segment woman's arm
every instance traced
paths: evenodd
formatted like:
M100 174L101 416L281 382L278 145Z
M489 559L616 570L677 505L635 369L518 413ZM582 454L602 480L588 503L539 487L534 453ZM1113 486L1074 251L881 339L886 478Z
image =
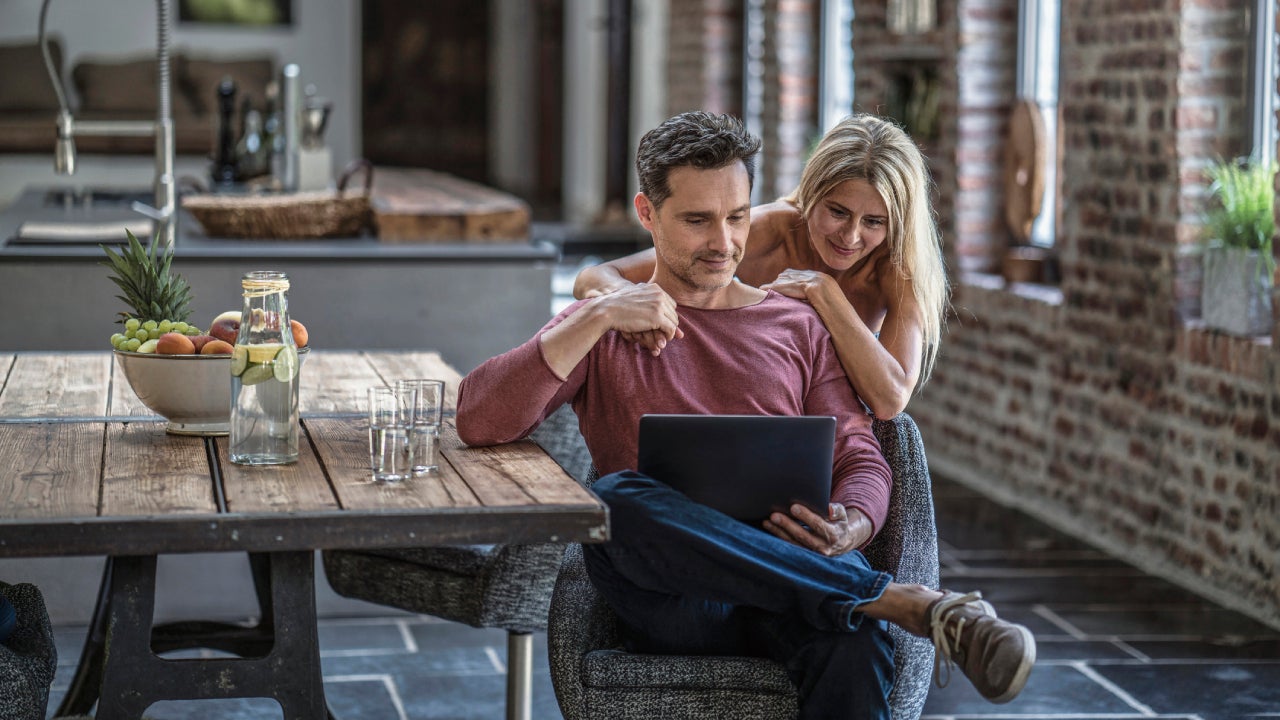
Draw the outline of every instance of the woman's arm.
M583 299L609 293L631 284L646 282L652 278L656 263L655 251L651 248L616 260L583 269L575 280L573 291L575 299Z
M878 339L854 309L838 283L827 274L814 271L789 269L785 271L773 282L763 287L809 302L819 314L832 337L838 357L855 391L878 419L890 419L904 410L918 381L921 367L922 337L914 296L908 280L890 281L885 290L888 306Z
M877 418L891 419L905 409L919 378L922 353L922 333L918 323L918 312L908 281L894 282L887 290L888 306L878 339L860 317L836 282L828 276L820 274L824 281L807 290L806 298L819 314L832 336L837 355L856 392Z

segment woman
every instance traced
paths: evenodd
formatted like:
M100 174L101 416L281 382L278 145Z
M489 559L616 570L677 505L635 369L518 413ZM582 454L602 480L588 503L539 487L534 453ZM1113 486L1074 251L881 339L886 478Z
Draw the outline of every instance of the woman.
M750 236L737 274L741 281L811 303L831 333L837 353L856 392L877 418L890 419L905 408L915 387L927 380L936 358L948 291L937 230L930 205L929 181L924 158L905 132L891 121L873 115L855 114L843 120L824 136L803 171L799 186L790 196L752 210ZM581 298L607 293L631 283L648 282L655 266L653 249L583 270L575 282L574 295ZM657 354L667 340L655 331L632 338Z

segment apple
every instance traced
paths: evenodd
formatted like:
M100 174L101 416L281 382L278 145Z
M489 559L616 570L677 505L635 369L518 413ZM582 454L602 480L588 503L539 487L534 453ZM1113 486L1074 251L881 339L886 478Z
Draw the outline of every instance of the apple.
M238 335L240 325L241 313L237 311L228 311L219 315L211 322L208 334L217 340L221 340L234 346Z
M194 346L194 352L198 354L205 344L215 339L210 335L203 334L191 336L190 338Z

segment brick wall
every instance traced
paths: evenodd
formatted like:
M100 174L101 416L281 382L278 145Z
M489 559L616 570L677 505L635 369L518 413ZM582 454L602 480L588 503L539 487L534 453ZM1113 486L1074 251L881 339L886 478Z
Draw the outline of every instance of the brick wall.
M1164 0L1134 3L1064 1L1061 96L1065 150L1062 196L1065 204L1058 242L1063 280L1058 290L1013 292L994 276L965 277L956 288L955 309L935 377L909 408L922 427L935 471L987 490L1194 589L1280 627L1280 371L1280 353L1269 343L1208 333L1185 320L1197 314L1199 214L1204 198L1203 166L1215 156L1241 153L1244 15L1234 4ZM941 184L956 183L957 221L948 240L965 268L965 247L983 246L982 209L998 207L998 189L983 181L992 161L989 128L1000 127L999 108L1010 97L996 69L1003 62L1012 67L1014 42L997 48L1012 3L959 0L958 137L955 155L935 167ZM976 37L992 40L982 53L968 46Z

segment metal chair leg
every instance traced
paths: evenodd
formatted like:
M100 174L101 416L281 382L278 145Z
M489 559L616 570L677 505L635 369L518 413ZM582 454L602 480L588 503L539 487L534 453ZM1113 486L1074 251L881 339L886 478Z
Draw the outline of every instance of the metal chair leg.
M532 635L526 632L508 631L507 663L507 683L506 716L507 720L530 720L531 716L532 651L533 643Z

